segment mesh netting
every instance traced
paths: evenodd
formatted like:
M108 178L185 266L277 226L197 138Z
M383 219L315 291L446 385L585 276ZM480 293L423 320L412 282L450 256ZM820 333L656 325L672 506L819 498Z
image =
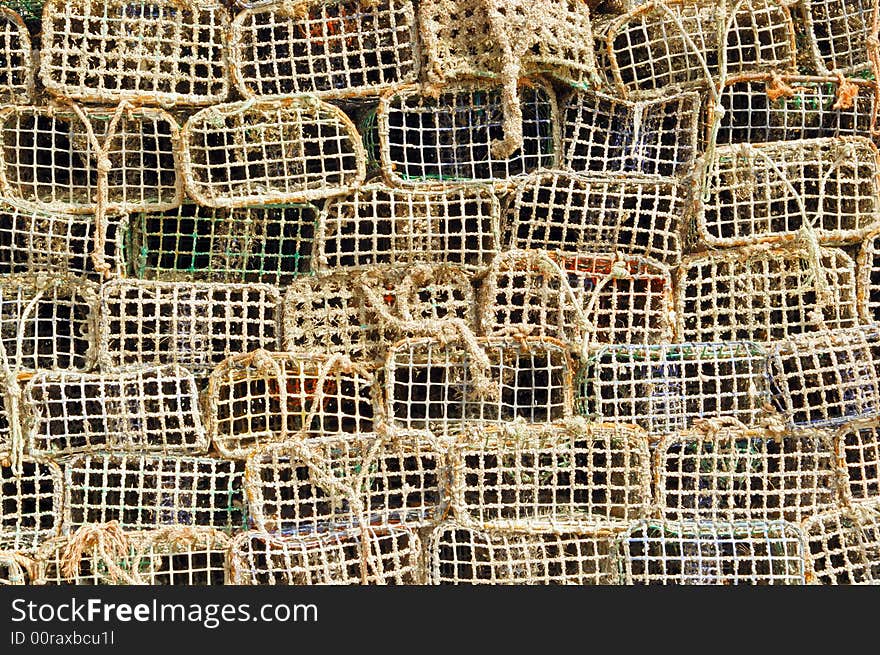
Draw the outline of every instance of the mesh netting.
M485 189L452 188L435 191L396 189L380 184L373 184L361 188L351 195L328 201L321 215L317 238L315 269L321 273L337 269L358 270L375 265L410 265L424 263L447 263L472 271L487 266L500 247L498 202L493 194Z
M418 584L424 581L424 571L421 562L421 542L416 532L402 526L390 526L331 532L321 535L285 535L260 532L245 532L234 538L229 551L230 580L232 584L260 585L279 585Z
M866 70L869 66L869 39L874 30L874 19L876 8L876 0L802 0L799 4L804 23L811 38L808 39L816 70L824 74L835 72L851 73Z
M116 367L154 365L173 363L187 367L198 376L206 376L214 366L230 355L260 348L276 349L279 335L278 317L279 293L273 286L253 284L247 285L126 280L113 280L102 287L100 331L100 359L108 366Z
M745 342L721 342L609 347L597 350L587 362L580 374L578 387L580 411L586 415L608 420L636 423L652 434L667 434L690 428L696 419L723 416L732 417L746 424L755 423L769 399L766 352L756 344Z
M117 373L79 373L69 372L37 373L24 388L25 406L28 416L30 454L58 457L75 453L95 451L187 453L194 454L207 451L208 441L199 410L198 391L192 375L175 365L161 368L143 368Z
M415 14L411 0L314 0L303 3L276 4L243 10L233 21L230 48L230 66L239 91L245 96L308 93L348 97L375 94L395 85L416 81L418 68Z
M214 447L225 457L244 457L256 446L273 441L282 441L297 436L343 433L355 434L372 432L374 427L373 374L363 366L357 366L343 356L326 356L315 353L298 355L260 350L226 359L211 374L206 398L208 430Z
M880 424L877 419L848 421L839 431L836 444L836 454L845 474L850 498L857 500L869 500L880 496Z
M871 232L867 235L862 243L858 257L858 276L857 280L858 292L858 306L860 318L865 322L880 321L880 247L880 229Z
M60 531L62 518L63 492L62 470L54 462L41 462L25 459L20 464L22 469L18 473L5 461L0 461L0 533L0 550L33 551L43 540L56 536Z
M852 507L828 512L812 517L805 522L803 528L807 544L807 553L812 575L817 583L826 585L847 584L880 584L880 505L874 502L869 504L859 504Z
M781 248L752 247L714 251L686 258L677 274L677 335L689 342L738 340L769 341L825 327L832 328L848 327L857 324L855 277L855 264L843 250L820 248L813 241L812 245Z
M646 521L635 525L617 543L621 580L624 584L654 585L806 585L803 534L798 526L783 522L699 522Z
M243 488L243 463L208 457L133 455L116 455L105 453L76 455L65 462L65 481L64 524L66 533L86 524L117 521L123 529L148 529L174 525L211 527L230 533L245 527L247 518Z
M555 585L614 584L617 578L612 557L613 533L582 534L578 533L522 533L503 531L482 531L453 524L442 524L434 531L428 549L430 582L436 585L486 585Z
M9 8L0 6L0 101L13 104L28 104L34 88L31 42L27 28L21 18Z
M0 551L0 587L6 586L25 585L31 583L31 577L30 572L35 569L35 562L26 556L13 552L6 552Z
M291 96L279 99L253 100L215 105L197 112L186 123L183 129L183 173L189 195L200 204L211 207L239 207L270 204L304 202L347 193L362 182L366 173L366 155L356 128L341 109L310 96Z

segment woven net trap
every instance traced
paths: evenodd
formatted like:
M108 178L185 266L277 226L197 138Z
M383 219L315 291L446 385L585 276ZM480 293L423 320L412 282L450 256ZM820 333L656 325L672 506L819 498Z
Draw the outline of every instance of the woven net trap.
M595 584L599 585L876 584L880 579L880 67L880 4L870 0L0 0L0 585Z

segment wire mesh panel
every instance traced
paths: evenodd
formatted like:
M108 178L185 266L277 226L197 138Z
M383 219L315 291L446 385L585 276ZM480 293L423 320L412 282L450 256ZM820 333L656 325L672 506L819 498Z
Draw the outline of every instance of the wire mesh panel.
M428 547L430 583L437 585L553 585L616 584L616 576L612 557L613 533L599 532L592 534L548 532L544 533L522 533L506 531L483 531L465 527L452 523L446 523L435 529Z
M313 0L299 5L276 4L243 10L233 21L230 48L230 64L239 91L244 97L306 93L348 97L376 94L395 85L417 81L418 65L415 12L411 0L383 0L367 4L358 0Z
M358 270L375 265L409 265L423 263L449 263L471 271L485 267L500 248L498 201L489 190L477 188L458 187L434 191L396 189L380 184L372 184L361 188L350 195L328 201L321 215L317 239L315 268L322 273L338 269Z
M719 427L698 425L698 429L664 437L655 450L656 502L664 519L726 521L751 520L771 521L782 519L799 522L812 515L838 506L839 494L835 454L830 434L818 431L802 434L741 427Z
M189 118L182 131L183 149L183 171L188 192L199 204L211 207L239 207L283 203L298 203L344 194L360 185L366 175L366 155L355 126L341 109L310 96L291 96L278 99L237 102L217 105L201 110Z
M245 532L234 538L229 549L230 583L240 585L344 585L357 584L410 585L423 583L424 572L420 562L422 545L417 533L403 526L389 526L337 531L319 535L286 535L261 532Z
M776 342L769 347L769 369L772 380L774 404L784 415L789 424L795 427L826 427L840 425L855 419L880 416L880 375L876 363L880 357L880 325L871 325L798 336L785 341Z
M800 527L786 522L694 522L644 521L635 525L616 542L621 582L628 585L803 585L807 582L804 557L804 538Z
M558 250L570 253L616 253L648 257L670 266L676 266L681 260L681 228L685 211L685 189L674 179L636 178L628 176L623 179L595 176L587 177L563 171L540 171L519 181L508 198L504 211L504 243L513 248Z
M231 355L260 348L276 349L278 340L277 312L280 299L277 289L268 285L139 281L135 280L114 280L102 285L100 357L112 367L155 365L171 363L187 367L197 376L207 376L215 365Z
M176 525L213 527L229 534L246 526L246 513L243 486L243 467L241 463L209 457L134 455L97 453L77 455L65 461L64 527L66 534L85 524L117 521L122 529L147 529Z
M334 435L267 445L253 451L247 462L246 487L250 516L255 527L261 530L306 533L323 532L365 520L371 525L404 524L417 528L431 525L439 519L446 490L445 458L442 447L429 434L412 432L380 435L362 433L355 435Z
M561 105L563 149L562 165L579 173L608 173L670 177L687 173L696 159L700 120L701 101L698 93L681 93L649 101L633 102L589 90L583 90L570 94Z
M24 390L25 406L28 413L29 444L31 455L55 457L90 451L186 453L194 454L208 450L208 439L200 417L198 391L192 374L176 366L158 368L141 368L118 373L81 373L67 372L39 373L30 380Z
M723 416L732 417L746 424L756 423L769 399L766 353L758 344L745 342L668 344L648 346L624 345L602 348L595 352L582 369L578 387L580 412L602 419L637 424L652 434L667 434L690 428L697 419Z
M799 4L802 17L810 36L808 40L815 67L822 75L835 72L852 73L869 69L869 41L874 29L874 19L876 8L875 0L802 0Z
M194 204L184 204L180 208L162 213L138 214L131 217L125 245L129 270L139 279L159 279L240 283L265 283L284 286L300 275L310 273L318 209L308 204L271 206L231 209L202 207Z
M28 30L20 16L7 7L0 7L0 102L15 104L25 104L29 101L34 89L31 42Z
M845 474L850 498L859 501L880 497L880 431L880 420L876 419L848 421L838 432L836 444L836 454Z
M858 303L859 315L863 322L869 322L880 321L880 247L880 228L870 232L865 238L861 246L858 256Z
M17 473L6 461L0 462L0 549L32 551L44 540L59 534L61 528L63 483L61 470L56 463L24 459L21 463L21 472Z
M698 232L705 243L713 247L745 245L763 241L796 240L802 238L804 230L809 230L820 243L839 243L859 241L880 223L880 180L877 148L870 139L862 137L829 138L753 145L745 144L718 147L705 162L706 194L698 220Z
M728 76L752 72L794 70L796 49L794 28L788 8L782 3L771 0L745 0L738 2L719 3L714 0L660 0L640 3L626 13L596 28L601 64L604 60L610 70L610 80L621 93L648 94L659 92L666 88L689 88L713 86Z
M251 353L236 355L222 362L212 373L208 383L206 415L211 442L224 457L243 458L256 446L273 441L281 441L294 437L332 433L362 434L372 432L374 427L373 375L369 370L342 358L316 354L270 353L259 349Z
M405 186L459 182L480 182L507 185L511 178L527 174L537 169L556 165L560 148L557 109L554 93L550 87L536 81L521 83L519 87L523 145L509 156L500 156L492 145L503 138L502 88L487 82L445 86L435 94L422 94L417 86L411 86L383 95L379 103L378 117L382 170L386 181L393 186Z
M123 99L149 103L198 105L224 101L228 92L225 44L229 27L229 16L222 4L193 0L46 0L42 26L41 79L46 89L56 95L91 102L116 103Z
M739 340L770 341L821 328L841 328L856 325L857 319L854 261L842 250L814 247L767 248L762 244L758 246L714 251L687 257L677 272L677 335L689 342Z
M479 361L481 353L461 342L451 341L443 343L427 338L407 339L397 343L389 350L384 372L387 420L393 425L408 429L426 429L438 435L459 433L469 424L506 422L520 418L530 422L547 422L572 416L571 368L570 359L563 343L546 338L480 339L478 345L489 362L487 367Z
M880 584L880 508L875 502L827 512L810 518L805 522L803 528L806 539L810 573L819 584L831 585L846 584Z
M19 586L28 584L32 581L28 571L34 569L35 563L27 557L11 551L7 552L0 551L0 587L7 586Z

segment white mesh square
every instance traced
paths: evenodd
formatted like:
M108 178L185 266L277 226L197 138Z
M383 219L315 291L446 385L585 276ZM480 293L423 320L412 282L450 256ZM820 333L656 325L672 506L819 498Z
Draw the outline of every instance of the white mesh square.
M852 73L867 70L869 66L869 39L875 32L876 0L803 0L799 3L799 10L808 33L810 50L814 60L813 64L819 73L826 74L835 72Z
M836 446L836 454L844 469L849 496L855 500L869 500L880 496L880 429L880 419L866 419L847 422L838 432Z
M31 552L44 540L60 534L62 518L63 494L62 471L55 462L41 462L25 459L21 464L21 472L17 474L7 461L0 462L0 550L24 551Z
M825 585L852 584L880 584L880 506L874 501L870 503L859 503L849 508L832 511L814 516L805 521L803 528L806 540L810 567L809 573L817 583Z
M28 104L34 89L34 66L32 61L31 42L28 30L21 17L10 8L0 6L0 50L3 54L0 64L0 101L12 104Z

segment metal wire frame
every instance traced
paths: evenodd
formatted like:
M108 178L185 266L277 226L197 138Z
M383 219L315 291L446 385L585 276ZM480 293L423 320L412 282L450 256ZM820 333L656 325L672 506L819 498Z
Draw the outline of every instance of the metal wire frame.
M31 41L28 29L20 16L10 8L3 5L0 9L0 52L4 53L0 61L0 102L12 104L28 104L34 92L34 68L32 61Z
M79 453L101 451L200 455L208 450L209 441L201 419L198 390L193 375L178 366L141 368L113 373L39 372L27 382L23 391L25 420L30 452L33 456L58 457Z
M82 525L117 521L122 529L142 530L172 526L196 526L211 527L230 534L245 527L247 522L247 508L243 489L244 469L243 463L211 457L196 457L168 455L85 453L66 459L64 465L64 534L70 534Z
M503 244L512 249L539 249L572 253L593 252L647 257L670 267L680 264L682 250L681 234L687 207L687 187L676 179L640 178L629 176L623 178L600 175L582 175L560 170L537 172L519 180L508 196L502 212Z
M874 28L874 18L877 7L876 0L802 0L797 5L807 32L809 47L815 69L819 74L831 74L839 72L849 74L865 71L870 67L869 54L869 40Z
M700 253L684 258L675 278L677 323L676 334L686 342L745 340L763 342L784 339L796 334L823 329L851 327L858 323L854 262L843 250L829 248L811 247L805 237L806 246L798 242L780 246L759 245Z
M880 321L880 249L878 245L880 238L880 227L868 233L863 240L857 256L857 297L859 317L863 323Z
M803 532L799 526L784 521L682 522L648 520L637 523L617 539L616 550L621 584L632 585L803 585L808 583Z
M7 586L21 586L31 583L30 576L30 571L34 570L35 563L29 558L16 552L11 551L5 552L0 550L0 587Z
M60 534L62 523L63 493L62 469L55 462L38 460L26 457L21 462L20 473L5 460L0 462L0 488L2 492L0 499L0 550L22 551L26 553L32 553L42 541Z
M366 154L360 137L353 123L341 109L311 96L303 95L271 99L255 99L216 105L201 110L189 117L182 130L182 169L188 194L199 204L211 207L243 207L273 204L302 203L348 193L362 183L366 174Z
M836 452L838 461L846 478L849 497L855 501L866 501L880 497L880 431L880 418L848 421L838 429L836 440Z
M237 283L266 283L285 287L299 276L311 272L318 209L310 204L292 204L233 209L204 207L186 202L177 209L162 213L142 213L132 215L123 238L127 272L140 279L203 281Z
M613 557L614 533L607 530L598 530L594 533L549 531L545 533L498 530L485 531L448 521L434 529L428 547L430 585L555 585L616 584L617 580Z
M43 10L40 71L41 82L49 92L60 97L89 102L115 104L125 99L139 104L186 105L202 105L225 101L229 89L226 49L230 20L227 10L219 3L207 3L189 0L47 0Z
M371 371L365 367L355 365L349 360L320 353L278 353L259 350L232 356L220 363L211 373L205 396L205 417L211 442L222 456L230 458L246 458L255 447L268 443L302 437L341 433L354 435L373 432L381 407Z
M594 419L638 424L652 435L669 434L691 428L697 419L720 417L732 417L746 424L755 424L761 416L770 397L766 351L758 344L747 342L719 342L646 345L629 345L607 346L596 351L584 362L575 382L576 404L579 412Z
M315 242L314 270L320 274L338 271L359 271L376 265L451 264L473 273L485 268L501 248L499 201L488 189L463 186L434 191L417 189L396 189L380 183L373 183L362 187L350 195L328 200L320 215Z
M404 526L367 526L357 529L335 531L322 534L277 534L255 531L240 533L231 542L228 562L230 583L238 585L342 585L359 584L406 585L421 584L426 576L421 561L422 545L418 533Z
M852 584L880 584L880 507L876 500L869 503L857 503L849 507L837 509L808 518L803 525L807 546L808 573L816 583L827 585Z
M366 4L357 0L311 0L297 5L278 3L245 9L236 15L232 23L229 50L230 69L238 91L245 97L282 95L308 93L319 96L348 98L375 95L401 84L417 82L420 54L415 13L411 0L383 0Z

